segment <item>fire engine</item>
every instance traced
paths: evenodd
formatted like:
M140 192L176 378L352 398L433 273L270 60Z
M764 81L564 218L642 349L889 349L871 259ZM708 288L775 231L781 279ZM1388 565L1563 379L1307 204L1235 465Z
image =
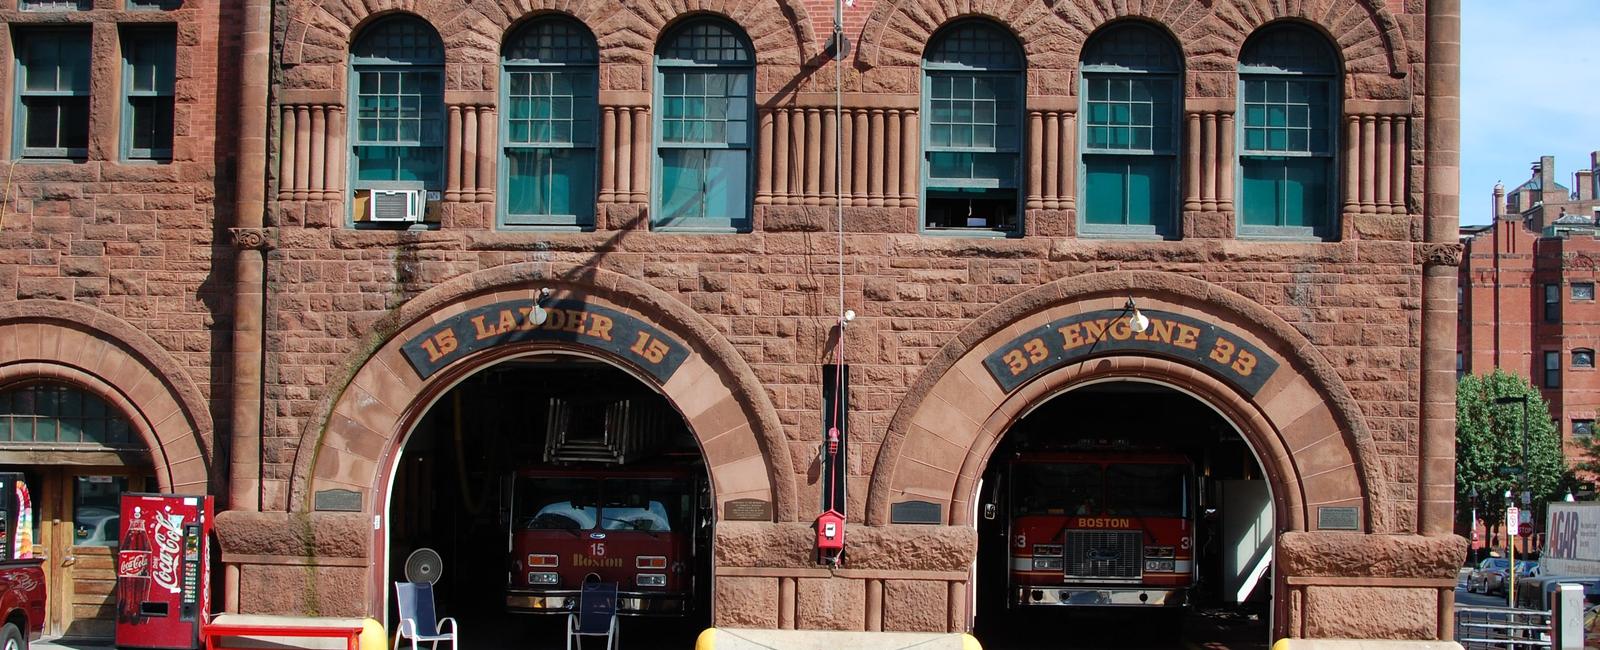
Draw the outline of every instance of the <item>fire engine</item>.
M1194 555L1196 519L1194 468L1187 456L1169 452L1088 449L1023 451L1008 459L998 476L1007 518L1005 522L1008 543L1008 608L1076 606L1184 607L1196 578ZM992 502L986 505L983 516L993 520L1000 506Z
M590 580L618 583L618 613L626 615L679 615L693 610L704 580L697 573L700 537L710 530L702 497L706 493L705 480L685 466L623 467L599 472L583 467L548 467L518 471L512 479L508 543L511 559L506 601L508 611L530 613L567 613L574 609L583 582Z

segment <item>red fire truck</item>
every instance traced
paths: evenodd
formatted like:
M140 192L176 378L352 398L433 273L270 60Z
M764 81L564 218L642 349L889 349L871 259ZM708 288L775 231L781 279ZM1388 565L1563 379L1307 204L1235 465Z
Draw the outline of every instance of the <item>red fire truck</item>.
M1187 457L1171 452L1095 451L1027 451L1007 461L1004 487L1009 514L1006 533L1009 540L1008 607L1080 606L1184 607L1195 578L1195 483L1193 465ZM984 517L992 517L994 511L986 506Z
M705 480L687 466L610 468L600 472L592 468L552 466L516 472L512 478L508 541L512 563L505 602L509 611L529 613L566 613L573 610L585 579L618 583L618 613L626 615L678 615L694 609L705 580L697 574L702 564L696 556L709 530Z

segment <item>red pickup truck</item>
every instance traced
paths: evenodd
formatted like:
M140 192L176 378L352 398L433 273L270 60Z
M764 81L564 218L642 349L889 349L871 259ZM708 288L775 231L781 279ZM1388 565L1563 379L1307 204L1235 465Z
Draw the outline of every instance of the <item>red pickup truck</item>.
M42 632L45 616L46 588L42 568L42 559L0 560L0 620L5 621L0 627L0 650L26 650L30 641L38 638Z

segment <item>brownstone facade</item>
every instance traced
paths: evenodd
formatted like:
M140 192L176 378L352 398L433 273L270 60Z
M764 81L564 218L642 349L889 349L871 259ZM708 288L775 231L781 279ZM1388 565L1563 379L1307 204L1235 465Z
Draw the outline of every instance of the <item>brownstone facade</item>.
M179 34L212 47L179 65L230 71L239 95L214 107L215 76L179 75L180 133L197 138L151 183L113 182L115 162L5 166L18 177L0 237L8 254L0 268L1 322L40 332L0 341L0 373L21 363L73 364L53 328L76 327L128 350L167 390L127 409L156 418L170 399L191 424L146 438L164 452L172 487L224 493L230 508L218 518L228 609L247 612L379 615L389 578L383 532L391 478L407 434L445 389L487 365L535 349L569 349L631 368L629 359L585 344L521 344L471 351L424 378L406 361L403 345L450 316L499 301L536 299L541 289L628 315L685 344L683 365L657 388L688 423L708 467L718 514L732 500L770 504L771 521L723 521L716 525L713 624L746 627L964 631L977 543L971 513L977 477L1006 428L1041 398L1101 379L1140 378L1179 388L1215 407L1250 441L1276 494L1275 636L1448 637L1453 583L1465 543L1451 534L1455 315L1458 13L1457 2L1182 0L1174 2L860 0L844 17L853 48L843 63L828 58L832 3L792 0L518 2L511 0L241 0L232 17L188 0ZM966 16L1005 25L1026 53L1022 229L1015 237L958 237L921 232L922 51L939 27ZM1142 21L1171 36L1183 52L1178 232L1164 241L1079 236L1078 57L1090 34L1119 20ZM696 234L651 228L654 49L665 29L694 14L719 15L747 33L755 53L752 219L747 232ZM1322 32L1340 57L1334 230L1322 239L1287 241L1241 236L1236 207L1238 57L1247 37L1281 20ZM500 49L508 33L530 16L566 13L591 29L599 44L599 159L593 227L576 232L497 228ZM373 20L400 12L421 17L442 38L446 144L437 221L407 229L353 228L347 151L351 44ZM1065 315L1121 307L1130 296L1143 308L1219 324L1274 359L1279 370L1250 395L1190 362L1134 353L1100 354L1006 391L981 363L1020 334ZM858 316L844 329L843 358L851 366L850 565L839 570L817 565L810 544L821 484L809 469L821 439L822 365L834 359L840 297ZM938 506L939 524L891 524L891 506L911 499ZM151 390L117 357L100 379L131 394ZM239 51L214 62L216 21L238 32ZM1356 513L1354 532L1324 530L1324 508ZM212 150L237 152L239 184L216 172ZM117 10L98 8L64 20L117 20ZM188 204L153 203L150 194L181 192ZM34 16L0 4L7 20Z

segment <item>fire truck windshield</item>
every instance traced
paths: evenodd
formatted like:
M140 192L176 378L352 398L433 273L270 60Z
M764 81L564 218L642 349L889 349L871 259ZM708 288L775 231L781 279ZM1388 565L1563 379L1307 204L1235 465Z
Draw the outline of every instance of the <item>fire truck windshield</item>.
M1156 517L1182 517L1187 509L1187 466L1178 464L1113 463L1109 464L1024 462L1016 465L1012 475L1013 515L1098 515Z
M1183 517L1187 506L1187 469L1184 465L1168 464L1110 464L1105 469L1106 497L1104 514L1111 515L1150 517Z
M690 511L692 496L683 481L667 478L623 478L601 479L570 477L518 478L517 521L521 530L587 530L667 532L687 526L681 519Z

